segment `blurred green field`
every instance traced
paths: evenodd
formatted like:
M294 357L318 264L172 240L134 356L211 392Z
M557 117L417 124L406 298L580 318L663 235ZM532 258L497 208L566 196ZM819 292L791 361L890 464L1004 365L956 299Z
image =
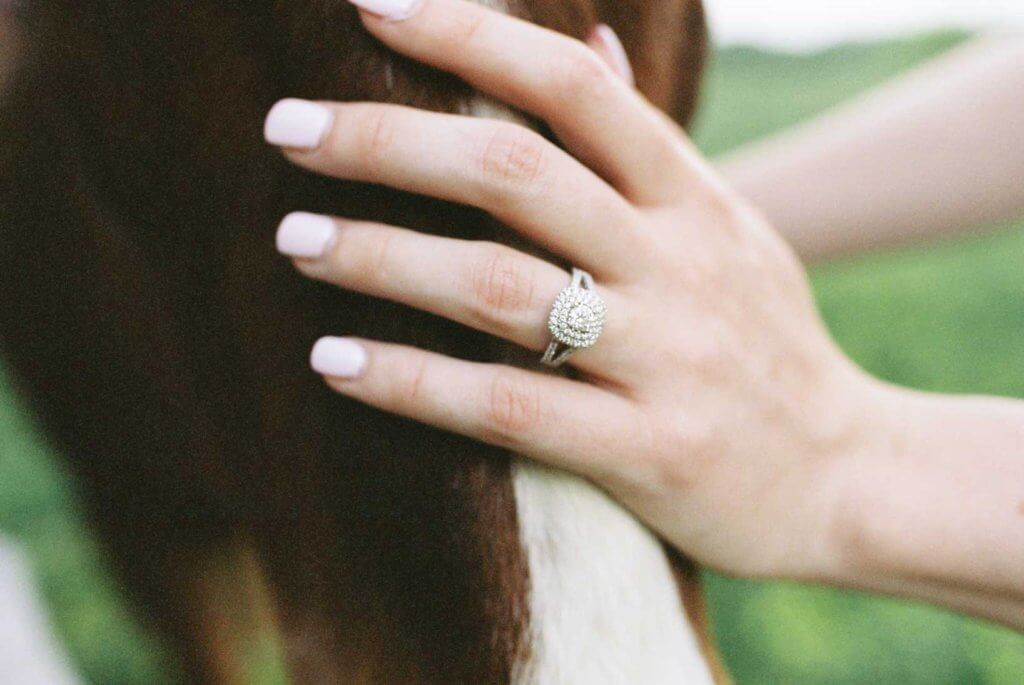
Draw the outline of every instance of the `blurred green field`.
M956 392L984 392L1024 398L1024 224L968 241L906 251L818 268L813 276L819 301L832 330L849 354L873 373L892 381L920 388ZM710 581L712 608L721 647L739 683L1018 684L1024 682L1024 637L927 608L821 589L750 583L714 577ZM127 611L101 567L97 550L78 520L72 487L0 378L0 530L21 540L31 553L59 633L87 681L100 685L132 685L164 682L152 644L127 618ZM938 35L900 42L846 47L813 56L782 56L737 49L721 52L714 62L697 136L700 145L714 155L814 114L961 41L963 36Z

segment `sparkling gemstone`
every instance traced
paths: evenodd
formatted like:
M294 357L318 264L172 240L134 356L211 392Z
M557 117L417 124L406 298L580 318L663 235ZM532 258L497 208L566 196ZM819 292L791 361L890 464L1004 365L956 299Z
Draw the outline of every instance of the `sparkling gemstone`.
M584 348L592 346L597 340L602 330L606 315L606 308L603 302L594 292L575 286L571 286L562 291L556 300L549 319L549 329L555 339L563 344L576 348Z

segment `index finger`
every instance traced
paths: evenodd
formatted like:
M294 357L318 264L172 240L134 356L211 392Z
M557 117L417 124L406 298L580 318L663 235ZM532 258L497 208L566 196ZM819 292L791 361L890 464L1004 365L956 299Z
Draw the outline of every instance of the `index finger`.
M409 0L351 0L371 13L363 12L365 27L390 47L407 56L455 74L481 90L546 121L566 147L611 182L624 196L639 204L657 204L677 196L680 188L703 177L704 164L678 127L619 78L589 47L577 40L464 0L424 0L412 9ZM406 17L399 21L387 16Z

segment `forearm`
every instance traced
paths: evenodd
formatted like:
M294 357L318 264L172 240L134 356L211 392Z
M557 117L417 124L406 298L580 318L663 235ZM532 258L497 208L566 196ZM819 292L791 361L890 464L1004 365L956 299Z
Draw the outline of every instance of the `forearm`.
M836 491L842 493L835 523L839 564L829 580L841 585L931 602L1024 630L1024 402L1003 399L936 396L885 387L878 394L879 425L868 452L841 465L837 471Z
M757 206L805 259L825 258L900 244L1011 219L1024 213L1024 137L1021 120L1024 103L1024 40L1016 36L989 39L958 49L858 101L799 128L736 153L720 165L726 178Z

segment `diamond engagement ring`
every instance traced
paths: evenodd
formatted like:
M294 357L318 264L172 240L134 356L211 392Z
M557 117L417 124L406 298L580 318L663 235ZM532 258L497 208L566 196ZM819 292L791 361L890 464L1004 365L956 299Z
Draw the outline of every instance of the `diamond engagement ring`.
M596 343L602 331L607 311L606 305L594 290L594 284L592 276L582 269L574 268L572 272L572 283L557 296L549 318L548 327L553 337L541 360L544 365L555 367L560 366L571 355L578 350L590 347Z

